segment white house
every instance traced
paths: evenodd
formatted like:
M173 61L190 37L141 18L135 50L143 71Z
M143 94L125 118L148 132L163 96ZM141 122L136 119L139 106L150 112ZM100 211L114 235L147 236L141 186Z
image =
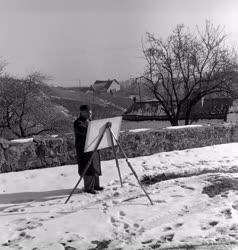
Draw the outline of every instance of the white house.
M119 91L120 91L120 86L119 82L115 79L111 80L107 80L103 81L97 80L95 82L92 86L93 90L97 92L102 92L113 93Z

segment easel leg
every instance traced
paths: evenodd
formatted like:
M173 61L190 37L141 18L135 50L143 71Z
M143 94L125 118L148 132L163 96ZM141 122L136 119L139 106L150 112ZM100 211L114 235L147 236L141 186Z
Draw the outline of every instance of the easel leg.
M149 200L152 206L153 204L153 203L151 199L148 194L144 188L137 175L130 162L129 161L127 156L121 145L117 139L116 138L112 130L109 128L110 131L112 135L117 143L123 154L129 167L134 175L143 191Z
M109 129L110 138L111 138L112 149L116 163L116 164L118 171L119 176L121 185L122 188L123 186L122 179L120 169L119 164L116 153L114 144L113 137L111 129Z
M65 202L65 205L67 203L76 189L79 184L83 178L83 176L80 177L80 178L73 189Z

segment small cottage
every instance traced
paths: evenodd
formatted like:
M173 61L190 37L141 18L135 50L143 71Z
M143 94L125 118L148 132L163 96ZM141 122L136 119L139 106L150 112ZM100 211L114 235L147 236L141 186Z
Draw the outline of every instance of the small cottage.
M115 79L111 80L105 80L107 81L96 80L94 84L93 83L92 88L95 92L106 93L114 93L120 91L120 86L119 82Z

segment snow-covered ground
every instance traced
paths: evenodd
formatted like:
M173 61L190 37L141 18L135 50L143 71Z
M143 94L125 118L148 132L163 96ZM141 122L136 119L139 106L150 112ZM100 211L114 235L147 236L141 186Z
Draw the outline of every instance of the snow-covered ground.
M123 159L119 160L124 184L121 188L114 160L102 162L103 175L100 183L105 187L104 191L94 195L82 193L82 182L77 191L71 198L68 204L64 204L67 196L78 180L76 165L65 166L61 167L0 174L0 249L52 250L87 249L165 249L183 246L214 244L215 248L222 243L226 247L221 249L238 249L238 230L238 143L234 143L187 150L160 153L149 156L129 159L140 178L145 175L154 176L160 174L171 177L172 179L156 183L145 187L155 205L150 205L149 201L140 188L135 178ZM221 183L225 180L223 189L212 195L203 192L204 188L216 183ZM227 248L230 243L233 248ZM203 249L210 249L206 245ZM180 175L184 177L175 179Z

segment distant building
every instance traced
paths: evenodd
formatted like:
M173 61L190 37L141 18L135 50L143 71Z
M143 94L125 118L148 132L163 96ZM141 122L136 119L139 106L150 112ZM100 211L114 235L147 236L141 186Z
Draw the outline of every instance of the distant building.
M120 86L119 82L115 79L111 80L107 80L103 81L97 80L95 82L92 86L92 89L96 92L101 92L114 93L120 91Z
M234 104L233 99L229 98L210 98L208 99L204 98L193 107L191 114L191 119L195 120L204 119L221 119L226 121L229 110ZM124 120L132 120L136 121L149 120L168 120L168 118L159 102L154 100L152 101L134 102L127 110L124 114L123 117ZM184 120L185 116L185 111L182 108L180 120Z

